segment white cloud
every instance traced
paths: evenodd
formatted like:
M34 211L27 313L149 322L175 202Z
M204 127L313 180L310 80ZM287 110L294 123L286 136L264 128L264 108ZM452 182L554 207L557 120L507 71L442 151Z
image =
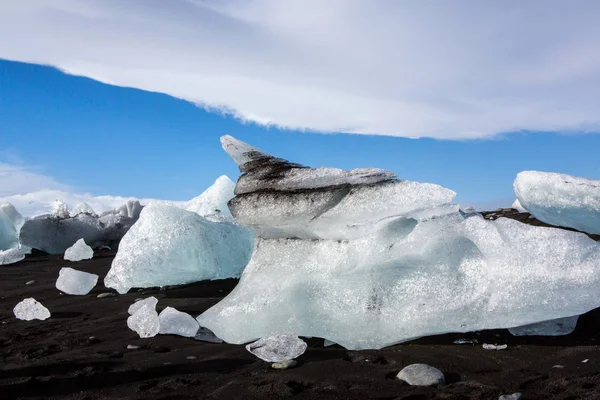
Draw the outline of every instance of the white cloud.
M19 194L42 190L70 190L69 186L60 183L51 177L42 174L37 172L33 168L25 166L21 164L13 164L0 162L0 197L4 197Z
M593 0L570 2L560 0L491 2L475 0L448 2L365 0L184 0L155 1L135 0L22 0L0 3L0 58L53 65L69 73L87 76L108 83L164 93L196 103L232 112L241 119L286 127L331 132L369 133L413 137L461 138L482 137L515 130L600 131L600 24L596 23L600 10L600 2Z

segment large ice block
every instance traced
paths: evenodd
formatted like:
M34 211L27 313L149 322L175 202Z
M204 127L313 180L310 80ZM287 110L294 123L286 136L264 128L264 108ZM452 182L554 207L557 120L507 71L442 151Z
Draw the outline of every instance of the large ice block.
M9 208L4 205L0 209L0 251L6 250L18 247L18 232L16 229L12 219L10 215L6 213L4 208Z
M593 180L564 174L532 171L525 171L518 174L513 185L520 204L536 218L549 224L559 226L572 228L592 234L600 234L600 180Z
M147 287L180 284L209 279L220 279L238 277L250 258L253 245L253 235L248 229L233 222L218 222L210 221L193 212L186 211L174 206L159 204L150 204L144 208L138 221L123 238L111 267L104 281L106 286L115 289L120 293L126 293L131 287Z

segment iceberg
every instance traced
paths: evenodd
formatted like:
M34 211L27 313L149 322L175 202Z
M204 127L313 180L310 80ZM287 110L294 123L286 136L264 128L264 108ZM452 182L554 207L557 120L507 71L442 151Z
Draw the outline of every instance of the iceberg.
M86 295L96 286L98 279L98 275L76 270L68 267L63 267L59 272L59 276L56 282L56 288L64 293L72 295Z
M116 290L120 293L125 293L133 287L148 287L181 284L204 280L223 279L239 276L250 258L253 246L253 234L248 229L233 222L215 222L202 217L195 213L165 204L150 204L143 209L137 222L124 236L104 282L105 286Z
M600 180L593 180L564 174L532 171L519 172L514 182L514 190L521 205L537 219L551 225L571 228L592 234L600 234Z
M187 202L183 208L189 211L194 212L204 217L221 216L232 218L232 217L227 204L234 196L235 183L228 177L222 174L210 187L197 197Z
M64 258L66 260L74 262L83 260L92 259L94 253L92 248L85 243L84 239L80 239L65 251Z
M26 221L21 229L19 240L22 246L26 246L47 252L51 254L62 254L78 240L82 239L93 248L99 248L105 245L112 247L117 245L125 234L136 221L142 206L136 201L129 201L124 205L117 209L105 212L99 216L89 213L80 213L72 217L63 203L59 203L54 214L41 215Z
M338 186L279 191L258 189L254 192L238 195L228 203L234 217L257 233L254 252L235 289L222 300L197 318L200 325L209 329L226 342L238 344L247 343L275 332L290 332L300 336L325 338L349 349L376 349L424 336L453 332L463 332L519 326L581 314L600 306L600 244L581 233L553 228L531 226L504 217L490 222L477 213L466 214L449 204L455 193L436 185L390 180L374 183L347 183L346 191L340 195ZM253 148L251 157L241 153L232 154L243 172L251 168L245 160L268 160ZM329 214L331 225L316 229L315 222ZM334 194L339 195L327 205L319 202L320 197ZM227 138L224 148L244 149L243 145L227 146L232 140ZM296 195L311 196L313 201L300 202ZM256 214L246 213L240 204L255 210Z
M6 211L9 211L7 205L3 205L0 208L0 251L6 250L18 247L18 233L11 217Z

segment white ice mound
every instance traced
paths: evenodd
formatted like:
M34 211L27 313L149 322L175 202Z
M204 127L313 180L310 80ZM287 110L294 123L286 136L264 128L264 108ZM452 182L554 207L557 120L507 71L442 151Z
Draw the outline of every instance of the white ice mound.
M564 174L533 171L525 171L518 174L513 185L520 204L536 218L549 224L559 226L572 228L592 234L600 234L600 180L592 180Z
M231 179L224 175L223 175L216 179L214 184L197 197L187 202L184 208L189 211L194 212L205 217L217 215L222 215L228 217L232 217L227 204L234 196L235 183Z
M70 215L67 204L59 200L55 200L52 204L51 208L52 210L52 215L53 215L58 218L68 218Z
M247 345L246 349L257 357L268 362L281 362L297 358L305 352L307 348L307 344L299 338L295 334L286 332L286 333L269 334L253 343Z
M13 310L14 314L17 319L29 321L34 320L43 320L48 319L51 315L48 309L41 304L33 298L26 298L15 306Z
M147 338L156 336L160 330L160 323L158 314L154 308L154 307L146 303L136 310L127 320L127 324L129 328L137 333L140 338Z
M521 204L519 200L520 199L515 199L515 200L512 205L512 208L517 210L520 213L524 213L528 212Z
M212 222L195 213L183 210L177 207L163 204L150 204L144 208L138 221L123 238L111 267L104 281L106 287L114 288L120 293L125 293L133 287L146 287L182 284L198 281L239 277L250 257L253 246L253 234L246 228L232 222Z
M98 279L98 275L76 270L68 267L63 267L59 272L59 276L56 282L56 288L64 293L72 295L86 295L96 286Z
M312 188L309 181L299 190L280 185L277 180L285 180L286 171L301 168L284 160L277 159L245 144L226 138L224 145L244 172L238 184L252 173L254 182L246 181L253 192L238 194L229 203L231 214L258 234L254 253L237 286L227 297L197 318L200 325L209 329L226 342L242 344L275 332L292 332L297 335L327 339L350 349L378 348L427 335L519 326L581 314L600 306L600 244L581 233L557 229L531 226L504 218L487 222L479 213L462 214L456 206L447 204L454 196L453 192L435 185L386 179L373 183L350 183Z
M179 311L172 307L166 307L159 315L160 329L159 334L169 334L187 337L194 337L198 331L199 326L196 320L189 314Z
M92 248L86 244L83 238L81 238L65 251L64 258L66 260L75 262L78 261L92 259L94 253Z
M82 213L84 213L92 215L97 215L93 208L88 204L86 203L78 203L70 212L70 217L74 217Z
M540 336L560 336L567 335L573 332L577 326L578 316L573 316L540 322L519 327L509 328L509 332L514 336L531 336L535 335Z
M6 265L15 263L24 259L25 255L21 249L17 248L12 248L4 251L0 251L0 265Z

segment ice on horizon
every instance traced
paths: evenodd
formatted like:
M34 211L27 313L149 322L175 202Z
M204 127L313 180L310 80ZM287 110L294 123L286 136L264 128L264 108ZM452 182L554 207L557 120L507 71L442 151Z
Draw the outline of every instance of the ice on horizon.
M514 182L514 190L521 205L537 219L551 225L574 228L574 229L592 234L600 234L600 180L592 180L565 174L534 171L523 171L518 174Z
M373 183L345 183L340 194L340 186L294 189L266 190L259 178L250 191L236 196L229 204L232 215L258 233L254 253L237 286L229 295L197 318L199 324L229 343L247 343L275 332L292 332L296 335L328 339L350 349L376 349L424 336L520 326L581 314L600 306L600 244L580 233L558 229L532 226L504 218L493 221L484 220L480 214L463 214L451 205L454 192L436 185L390 180ZM300 167L227 139L224 144L244 174L265 178L271 187L278 187L271 174L275 164L279 173ZM329 225L315 226L315 221L329 215ZM396 189L411 185L400 197Z

